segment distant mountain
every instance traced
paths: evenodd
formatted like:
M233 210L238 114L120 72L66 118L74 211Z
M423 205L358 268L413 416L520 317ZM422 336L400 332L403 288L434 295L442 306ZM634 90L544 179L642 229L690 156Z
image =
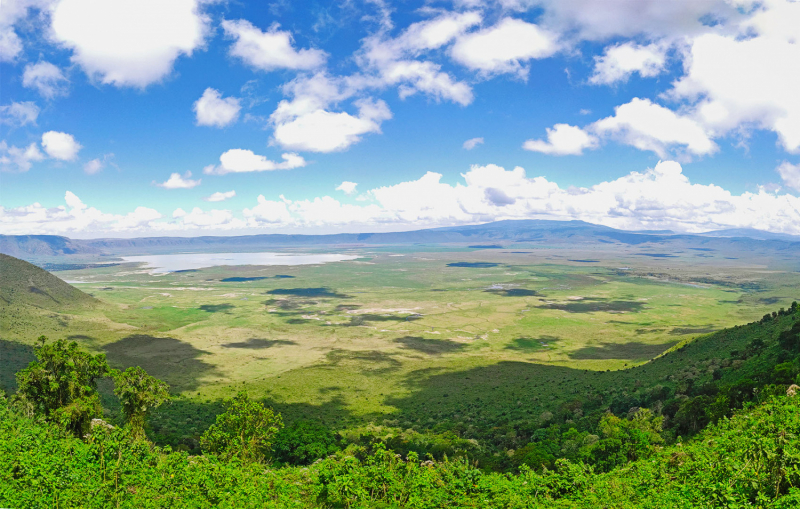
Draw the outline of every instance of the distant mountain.
M8 306L32 306L56 311L96 305L98 301L92 297L72 286L50 273L30 263L4 254L0 254L0 308Z
M649 231L626 231L579 221L526 220L507 220L483 224L436 228L401 232L320 235L274 234L231 236L114 238L80 240L54 236L0 236L0 252L31 260L64 255L125 255L171 253L184 251L207 252L231 250L252 251L288 247L338 247L382 245L447 244L470 246L514 247L521 243L581 246L602 244L647 245L668 245L675 249L703 247L709 249L743 248L774 249L800 249L800 237L749 230L727 230L696 235L678 234L667 230Z
M800 242L800 236L778 233L774 233L761 230L746 228L741 228L737 229L727 229L697 234L701 236L712 237L748 238L758 240L782 240L790 242Z
M16 257L43 256L53 256L87 254L92 255L102 253L99 249L90 246L79 240L73 240L63 236L45 235L0 235L0 253Z

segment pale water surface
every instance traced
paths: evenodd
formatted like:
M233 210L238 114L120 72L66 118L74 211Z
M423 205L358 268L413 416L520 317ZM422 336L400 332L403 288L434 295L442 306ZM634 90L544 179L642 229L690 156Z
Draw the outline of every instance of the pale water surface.
M205 268L226 265L303 265L353 260L358 256L339 254L305 254L262 252L260 253L197 253L158 255L128 256L121 257L125 262L144 263L146 268L155 273L162 273Z

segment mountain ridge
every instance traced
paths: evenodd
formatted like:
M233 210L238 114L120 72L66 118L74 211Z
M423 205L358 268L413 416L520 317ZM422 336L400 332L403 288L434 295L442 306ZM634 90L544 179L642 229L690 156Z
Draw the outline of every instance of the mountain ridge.
M533 243L566 241L571 244L616 243L631 245L671 242L689 242L697 245L712 243L722 247L732 244L741 244L741 240L758 241L760 246L773 247L777 249L800 248L800 236L773 233L750 229L732 229L697 234L677 233L667 230L623 230L576 220L571 221L535 220L506 220L474 225L450 226L398 232L341 233L318 235L292 234L266 234L223 236L172 237L165 236L126 238L73 239L54 235L0 235L0 253L23 258L74 256L94 256L161 252L176 249L210 249L234 246L239 249L261 249L269 247L352 246L412 244L469 244L479 242Z

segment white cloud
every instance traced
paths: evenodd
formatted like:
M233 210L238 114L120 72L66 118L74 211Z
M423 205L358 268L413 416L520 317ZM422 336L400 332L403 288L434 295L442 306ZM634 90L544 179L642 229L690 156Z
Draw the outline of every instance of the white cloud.
M355 116L345 112L331 112L321 108L291 116L285 115L287 107L282 110L280 105L271 118L274 125L274 141L285 148L317 152L331 152L345 150L351 145L358 142L365 133L379 133L381 122L391 118L391 112L384 101L363 99L355 102L359 113Z
M23 45L21 40L14 29L14 25L27 17L30 8L43 9L47 7L53 0L5 0L0 7L0 61L12 62L23 52Z
M42 134L42 146L47 155L52 158L64 161L72 161L76 159L79 151L82 147L75 139L72 135L63 132L49 131Z
M484 143L484 138L482 137L475 137L477 138L472 138L467 140L463 143L462 147L467 150L471 150L480 145Z
M664 71L666 56L666 47L656 44L652 44L645 46L640 46L633 42L628 42L607 48L603 56L595 57L594 74L588 79L591 84L611 84L621 81L626 81L634 72L638 72L642 77L654 77Z
M37 90L41 96L47 99L51 99L57 96L66 94L67 90L67 86L69 82L62 72L60 68L53 64L45 61L39 63L26 65L23 74L23 86Z
M20 39L11 27L6 27L0 26L0 62L12 62L22 51L23 47Z
M155 221L162 217L160 213L153 209L145 207L136 207L133 211L126 214L109 214L84 204L74 193L67 191L64 199L66 204L47 209L38 203L26 206L8 209L0 206L0 231L6 234L29 234L33 232L44 234L58 234L67 235L94 232L148 231L156 226Z
M343 191L346 195L353 195L356 191L357 183L352 182L348 181L343 181L335 190L339 191Z
M443 12L431 19L411 24L396 38L385 41L379 46L373 46L373 52L389 53L383 57L374 54L372 59L393 59L406 54L417 55L424 51L438 49L450 43L469 29L481 23L482 15L475 10L461 13L453 12Z
M258 204L251 209L245 208L243 214L249 226L255 227L272 224L287 225L292 224L294 221L288 209L286 200L278 201L267 200L263 195L259 195L257 199Z
M177 209L173 215L174 218L180 218L180 227L187 228L241 228L245 226L245 221L234 217L231 211L214 209L208 211L204 211L198 207L194 207L191 212L187 213L181 209ZM180 210L181 214L175 214Z
M611 137L641 150L653 151L660 157L666 157L668 149L678 147L694 155L706 155L714 152L719 148L712 140L703 125L691 117L678 114L647 99L635 98L631 101L615 108L615 115L599 120L588 128L603 137Z
M236 192L234 190L226 192L216 192L206 197L201 198L205 201L210 202L220 202L232 198L236 196Z
M668 229L693 232L724 228L744 227L796 234L800 233L800 198L789 195L780 195L764 191L735 195L719 186L692 184L683 173L679 163L667 161L643 172L634 172L613 181L603 182L589 188L563 189L543 177L527 178L522 168L507 170L495 165L474 166L463 176L466 184L447 185L441 182L441 175L430 172L418 180L369 191L382 209L381 222L426 225L468 223L505 219L542 218L549 219L577 219L624 229Z
M109 161L114 158L114 154L104 154L103 157L98 157L87 162L83 166L83 171L88 175L93 175L97 173L100 173Z
M241 108L239 99L234 97L230 97L223 99L219 91L212 88L207 88L201 97L193 104L193 110L196 114L196 121L198 125L205 126L224 127L235 122L238 118Z
M327 196L306 200L291 202L290 208L291 212L298 216L302 224L314 226L343 225L357 223L369 223L380 222L381 217L386 217L385 211L376 205L361 206L348 204L341 204L337 199Z
M523 77L527 77L528 69L525 64L528 60L549 57L559 49L555 34L549 32L536 25L512 18L505 18L494 26L459 37L451 51L452 58L466 67L488 74L513 73Z
M547 140L535 140L531 139L524 142L523 147L526 150L539 152L552 155L581 155L585 149L593 149L599 147L599 140L594 135L590 134L578 127L565 124L557 124L552 128L546 128Z
M316 49L304 49L296 50L293 46L293 39L289 32L280 30L277 24L273 25L267 32L263 32L246 20L224 20L221 24L226 36L235 40L230 49L230 54L241 59L249 65L257 69L268 71L279 69L310 70L321 67L325 63L327 56L326 52Z
M364 86L379 88L390 86L399 86L399 96L404 99L418 92L424 93L437 100L449 100L465 106L473 101L472 88L465 82L456 81L452 76L440 70L442 66L431 61L422 61L414 59L426 52L440 48L450 43L469 28L480 23L481 15L476 12L455 13L445 12L431 19L411 24L397 38L388 38L383 30L372 36L365 38L361 49L356 56L356 60L367 75L362 78Z
M102 83L143 88L152 83L160 81L170 73L176 59L181 55L191 56L194 51L203 45L208 30L209 18L200 12L202 2L198 0L120 0L116 1L98 0L63 0L54 7L51 16L51 35L53 40L73 50L72 61L80 65L90 77L99 79Z
M449 74L440 71L441 66L429 61L422 62L414 60L405 60L385 63L380 70L383 83L387 85L399 85L399 94L402 100L420 91L438 100L449 100L465 106L471 103L473 99L472 89L468 84L454 80Z
M8 146L5 141L0 141L0 168L5 171L11 171L15 170L23 172L29 171L32 166L32 162L44 161L45 157L40 151L36 143L31 143L27 148L19 148L15 146Z
M0 106L0 123L18 127L28 124L36 125L36 121L40 110L36 104L30 101L23 102L12 102L12 104Z
M303 167L307 164L304 158L294 153L285 153L281 156L284 161L279 163L270 160L249 150L241 149L231 149L220 155L220 165L216 166L212 165L205 168L203 173L215 175L224 175L230 173L238 173L283 170L287 170L296 168Z
M578 38L592 40L602 40L617 36L630 37L642 35L652 38L669 37L674 38L697 34L707 29L702 20L707 16L714 20L737 15L735 1L719 0L666 1L660 0L615 0L599 3L595 0L511 0L503 2L508 6L523 9L531 5L540 6L544 9L541 23L551 29L563 33L575 32Z
M98 158L89 161L85 164L83 168L85 173L92 175L97 173L102 170L104 165L102 160Z
M455 185L443 183L441 174L429 171L419 179L374 189L366 193L372 201L366 205L344 204L328 196L296 201L284 199L270 200L260 195L255 206L241 210L242 220L230 210L174 210L171 220L163 220L159 212L141 206L126 215L107 214L85 204L70 191L65 196L66 206L46 208L39 204L7 209L0 206L0 234L36 233L81 234L125 231L148 232L194 229L291 228L304 226L360 228L377 225L430 226L473 223L505 219L576 219L623 229L669 229L680 232L697 232L725 228L752 228L800 235L800 197L768 191L763 187L756 193L734 194L716 185L692 184L675 161L666 161L642 172L636 172L586 188L563 188L543 177L528 178L523 168L508 170L496 165L472 166ZM798 178L796 165L786 165L781 168L791 178Z
M800 192L800 164L794 165L785 160L776 170L780 175L786 185L796 191Z
M800 86L800 74L795 63L800 62L800 40L791 43L778 24L775 31L766 31L750 38L727 37L719 34L709 34L698 37L692 42L690 52L685 61L686 75L677 82L672 93L675 97L700 100L696 106L698 118L719 136L742 126L751 125L776 132L784 149L790 152L800 151ZM785 17L792 22L794 27L800 26L800 3L794 2L792 12L785 13ZM800 34L795 30L795 38L800 39Z
M172 173L167 181L160 183L153 182L156 186L168 189L191 189L201 184L201 179L195 180L191 180L192 173L188 171L182 176L178 173Z

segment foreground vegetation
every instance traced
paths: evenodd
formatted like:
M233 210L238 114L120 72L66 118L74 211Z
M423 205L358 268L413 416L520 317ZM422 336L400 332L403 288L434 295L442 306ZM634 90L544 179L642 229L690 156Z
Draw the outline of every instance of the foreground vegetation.
M528 428L491 426L474 430L483 440L467 439L466 431L444 418L445 426L419 430L374 426L333 431L319 421L297 421L284 427L281 416L242 392L232 398L200 438L201 455L152 445L143 431L149 412L165 400L165 386L138 368L120 372L108 368L103 355L93 356L66 342L42 342L36 353L38 360L17 374L18 390L11 398L0 397L0 505L12 507L313 507L755 507L790 508L800 504L800 340L800 310L795 303L756 322L692 341L638 369L639 384L573 393L573 400L537 417ZM122 411L118 427L99 420L97 382L109 374ZM659 372L659 363L672 367L666 385L653 386L642 382L644 370ZM501 448L506 441L523 444L516 449ZM586 388L594 375L589 373L580 382ZM704 362L704 373L696 373L697 362Z

